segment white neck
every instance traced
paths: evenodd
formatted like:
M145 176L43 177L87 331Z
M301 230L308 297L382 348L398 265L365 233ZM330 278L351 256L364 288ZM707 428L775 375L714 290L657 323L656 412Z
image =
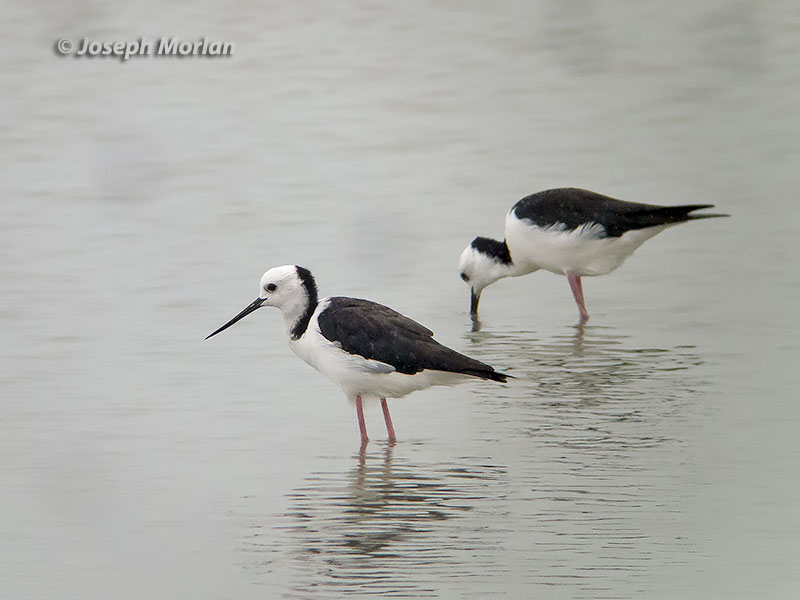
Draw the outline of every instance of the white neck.
M501 277L514 277L526 275L539 270L539 267L530 263L525 264L516 262L512 262L510 265L500 265L505 269L506 273ZM513 261L513 255L511 260Z
M305 315L309 307L309 298L306 294L301 294L282 304L280 307L287 337L292 338L293 332Z
M530 264L525 264L514 262L512 257L512 263L503 263L492 261L489 273L489 278L492 283L500 279L508 277L515 277L525 275L538 270L538 267Z

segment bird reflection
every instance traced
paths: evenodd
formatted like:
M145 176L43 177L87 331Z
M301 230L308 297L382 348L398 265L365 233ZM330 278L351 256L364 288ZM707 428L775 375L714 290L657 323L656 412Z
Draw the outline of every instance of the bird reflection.
M481 321L477 313L471 313L470 315L472 323L472 327L471 330L473 333L481 331L482 325Z
M510 435L534 436L561 447L621 451L632 448L659 445L668 440L666 424L681 418L679 406L673 401L697 391L703 384L690 370L703 363L693 347L656 348L636 347L628 336L612 327L580 324L543 338L533 331L487 328L469 331L465 336L475 357L503 366L515 365L508 371L518 379L502 394L487 395L481 390L475 391L495 421L489 423L493 429L507 429Z
M402 456L397 456L397 447L391 443L377 445L363 446L353 458L353 467L344 472L318 473L308 477L304 485L288 495L291 505L284 519L284 548L292 565L300 569L292 590L299 594L340 591L344 588L366 584L373 593L408 593L416 597L428 595L420 582L426 580L419 570L434 569L441 558L471 548L461 546L454 548L451 541L459 537L460 525L454 524L492 489L487 483L496 483L505 477L505 469L482 458L463 458L449 463L414 464ZM258 548L262 528L254 527L247 545ZM473 555L483 551L477 540Z
M480 359L503 365L514 365L512 372L518 379L532 380L536 385L528 389L539 395L596 395L600 389L611 392L633 382L666 376L673 379L675 371L687 370L703 363L692 345L672 348L654 348L630 347L629 336L611 327L580 323L554 335L548 339L542 339L536 332L523 330L497 329L488 330L473 322L473 328L464 336Z

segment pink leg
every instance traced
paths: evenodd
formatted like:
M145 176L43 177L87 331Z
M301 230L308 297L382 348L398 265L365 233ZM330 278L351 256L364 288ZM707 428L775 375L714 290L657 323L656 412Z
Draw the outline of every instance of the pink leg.
M362 444L368 441L366 426L363 413L362 399L360 394L356 396L355 401L359 427L360 428L361 438Z
M567 273L567 276L570 287L575 300L578 306L581 317L581 323L589 319L589 315L585 305L581 281L580 276L576 276L571 273Z
M391 418L388 405L386 398L381 398L381 404L388 434L388 438L390 442L396 441L396 437Z

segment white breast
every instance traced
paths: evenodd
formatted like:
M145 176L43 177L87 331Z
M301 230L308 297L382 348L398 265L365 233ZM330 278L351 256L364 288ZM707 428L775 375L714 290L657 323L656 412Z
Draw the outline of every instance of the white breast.
M470 378L465 375L428 370L411 375L396 372L390 365L345 352L339 345L327 339L321 334L318 323L318 316L328 305L327 297L320 302L309 323L307 330L299 340L289 339L289 346L301 359L336 383L351 401L358 394L366 398L401 398L413 392L435 385L451 385Z
M602 226L595 224L568 231L558 226L543 228L516 217L512 211L506 216L505 229L506 239L513 262L528 268L541 268L559 274L571 273L581 276L602 275L610 272L619 267L639 246L671 225L664 225L630 231L619 237L602 237Z

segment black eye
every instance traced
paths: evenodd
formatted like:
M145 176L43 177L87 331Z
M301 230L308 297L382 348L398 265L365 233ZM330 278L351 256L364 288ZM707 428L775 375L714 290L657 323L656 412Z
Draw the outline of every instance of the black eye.
M461 279L467 282L469 281L469 277L466 273L462 272L460 275Z
M271 283L267 285L265 289L269 292L273 292L277 289L277 285L273 283Z

